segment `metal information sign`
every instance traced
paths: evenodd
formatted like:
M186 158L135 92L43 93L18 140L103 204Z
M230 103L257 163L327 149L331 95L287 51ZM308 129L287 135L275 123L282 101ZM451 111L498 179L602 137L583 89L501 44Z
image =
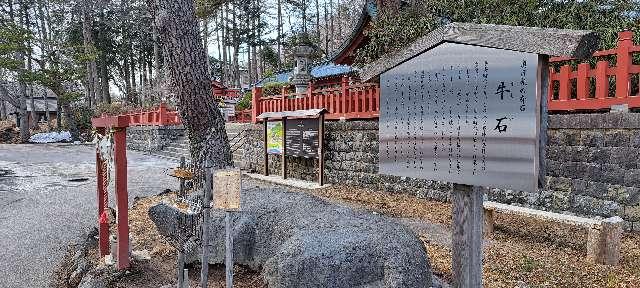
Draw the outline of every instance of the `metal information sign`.
M267 154L282 154L283 146L283 125L281 121L276 122L267 122Z
M286 155L290 156L312 158L318 158L319 142L319 123L317 119L288 119L285 121L286 137Z
M241 173L240 169L229 169L227 170L219 170L214 173L214 189L213 193L214 209L223 209L228 211L233 210L240 210Z
M452 43L444 43L386 72L381 75L380 156L380 173L456 183L531 191L536 191L539 171L540 97L537 87L538 55L520 52Z

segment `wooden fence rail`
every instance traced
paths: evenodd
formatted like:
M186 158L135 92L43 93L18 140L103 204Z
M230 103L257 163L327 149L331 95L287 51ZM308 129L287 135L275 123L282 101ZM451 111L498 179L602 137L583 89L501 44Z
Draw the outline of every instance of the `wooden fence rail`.
M314 90L311 83L305 93L288 93L283 89L280 95L264 97L260 86L253 89L252 110L252 122L257 124L257 116L265 112L274 112L323 108L327 109L326 119L332 120L341 119L354 119L375 118L379 117L380 107L379 98L379 85L374 83L350 84L348 77L343 77L341 83L341 87Z
M558 72L554 68L550 68L550 73L548 107L550 111L563 111L596 110L608 109L613 105L627 104L631 108L640 107L640 93L638 88L640 65L633 64L633 55L640 52L640 45L634 45L633 40L634 33L630 31L623 31L618 34L618 48L595 52L593 56L597 58L608 56L617 58L614 67L606 60L598 60L593 69L589 63L582 63L577 65L577 70L573 70L571 64L566 64L560 67ZM551 63L565 62L575 59L561 57L550 58Z
M152 126L162 126L179 125L181 124L181 120L177 111L169 111L165 103L161 103L158 108L153 110L145 111L132 112L120 115L125 117L130 126L143 126L147 125Z

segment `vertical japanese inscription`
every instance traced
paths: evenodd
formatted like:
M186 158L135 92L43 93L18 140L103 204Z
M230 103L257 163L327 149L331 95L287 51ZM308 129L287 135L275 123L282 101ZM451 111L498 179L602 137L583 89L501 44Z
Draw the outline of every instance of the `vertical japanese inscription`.
M445 43L396 67L381 75L381 85L380 150L380 173L446 181L455 183L510 188L531 191L536 189L537 182L534 162L538 161L537 123L539 98L536 94L536 84L537 55L511 51L449 43Z

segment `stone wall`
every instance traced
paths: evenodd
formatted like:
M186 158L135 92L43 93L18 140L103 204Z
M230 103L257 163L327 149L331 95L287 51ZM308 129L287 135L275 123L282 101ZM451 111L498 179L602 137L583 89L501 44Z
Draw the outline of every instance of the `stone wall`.
M547 169L546 186L534 193L500 189L487 189L488 200L552 211L604 217L620 216L626 220L627 229L640 230L640 113L609 113L611 114L551 115L549 121L549 132L546 163ZM421 198L449 201L452 187L450 183L384 175L378 175L378 124L376 120L368 121L326 122L325 178L327 183L356 185L392 193L409 193ZM249 136L242 152L241 168L263 173L263 138L262 125L244 124ZM289 177L317 181L317 160L289 157ZM280 175L280 157L275 155L269 155L269 173Z
M185 129L181 126L133 126L127 128L127 148L133 150L149 152L159 151L161 150L173 141L186 134Z

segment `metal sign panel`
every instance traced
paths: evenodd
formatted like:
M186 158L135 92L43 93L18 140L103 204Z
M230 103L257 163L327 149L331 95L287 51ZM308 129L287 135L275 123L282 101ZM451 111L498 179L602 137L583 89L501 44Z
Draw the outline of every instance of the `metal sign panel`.
M283 126L281 120L276 122L267 122L267 154L282 154L283 146Z
M215 209L234 210L240 210L241 177L241 171L238 169L228 169L226 170L219 170L214 172L213 199Z
M318 158L319 140L319 123L318 119L288 119L285 121L286 137L286 155L290 156L312 158Z
M538 55L534 54L482 47L450 43L444 43L392 69L381 75L381 107L379 139L380 143L380 173L464 184L529 191L536 191L538 182L539 156L540 98L537 87Z

